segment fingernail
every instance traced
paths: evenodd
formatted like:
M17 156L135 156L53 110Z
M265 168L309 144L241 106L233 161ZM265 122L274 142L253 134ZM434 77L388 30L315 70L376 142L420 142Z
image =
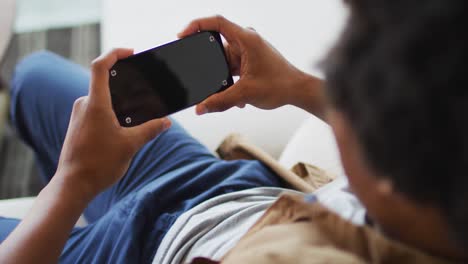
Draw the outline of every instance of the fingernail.
M197 108L197 113L198 115L202 115L208 113L208 110L206 106L204 105L199 105Z
M165 118L163 122L163 130L165 130L169 129L171 125L171 121L169 119Z

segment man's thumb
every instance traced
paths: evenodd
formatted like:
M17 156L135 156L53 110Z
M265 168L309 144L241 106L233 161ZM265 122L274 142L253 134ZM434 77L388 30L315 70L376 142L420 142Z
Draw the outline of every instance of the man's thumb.
M235 106L244 105L246 104L245 100L245 96L243 94L243 89L241 89L239 82L230 87L226 90L212 95L196 106L196 113L199 115L212 112L221 112L229 109Z

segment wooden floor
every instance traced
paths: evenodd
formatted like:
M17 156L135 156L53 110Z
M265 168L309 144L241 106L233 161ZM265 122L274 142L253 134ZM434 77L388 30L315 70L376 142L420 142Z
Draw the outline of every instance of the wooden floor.
M14 70L15 65L20 59L34 51L47 49L63 56L85 66L89 66L90 62L100 54L100 28L98 24L91 24L76 27L18 34L14 35L4 59L0 66L0 75L3 80L9 81ZM36 195L42 186L38 179L38 171L35 162L35 156L28 146L24 145L18 137L11 126L7 123L3 136L0 140L0 199L28 196Z

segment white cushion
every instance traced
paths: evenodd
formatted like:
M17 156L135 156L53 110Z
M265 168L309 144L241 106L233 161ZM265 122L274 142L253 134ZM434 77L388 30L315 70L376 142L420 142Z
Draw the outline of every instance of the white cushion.
M213 113L200 116L196 116L193 107L175 114L173 117L183 125L189 133L207 147L213 152L219 145L226 136L232 133L239 133L245 136L251 142L264 150L277 159L291 137L303 121L307 118L308 114L304 111L291 106L287 106L274 110L266 111L250 106L248 106L243 109L234 108L222 113Z
M301 125L287 144L279 159L280 163L287 168L290 168L298 162L305 162L319 167L332 173L337 176L343 176L344 174L339 156L339 153L331 127L327 124L314 116L309 116Z

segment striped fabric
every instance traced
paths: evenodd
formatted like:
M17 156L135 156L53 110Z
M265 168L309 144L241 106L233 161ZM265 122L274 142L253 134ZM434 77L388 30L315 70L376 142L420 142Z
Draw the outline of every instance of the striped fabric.
M90 24L69 28L57 29L17 34L13 35L10 44L4 57L0 65L0 77L7 82L10 80L16 64L22 57L32 52L45 49L50 50L74 61L84 66L88 66L92 60L100 54L100 28L99 24ZM0 199L14 198L19 197L36 195L41 187L40 183L37 176L37 170L34 159L34 155L31 150L20 141L16 134L8 123L4 124L0 124L0 137Z

